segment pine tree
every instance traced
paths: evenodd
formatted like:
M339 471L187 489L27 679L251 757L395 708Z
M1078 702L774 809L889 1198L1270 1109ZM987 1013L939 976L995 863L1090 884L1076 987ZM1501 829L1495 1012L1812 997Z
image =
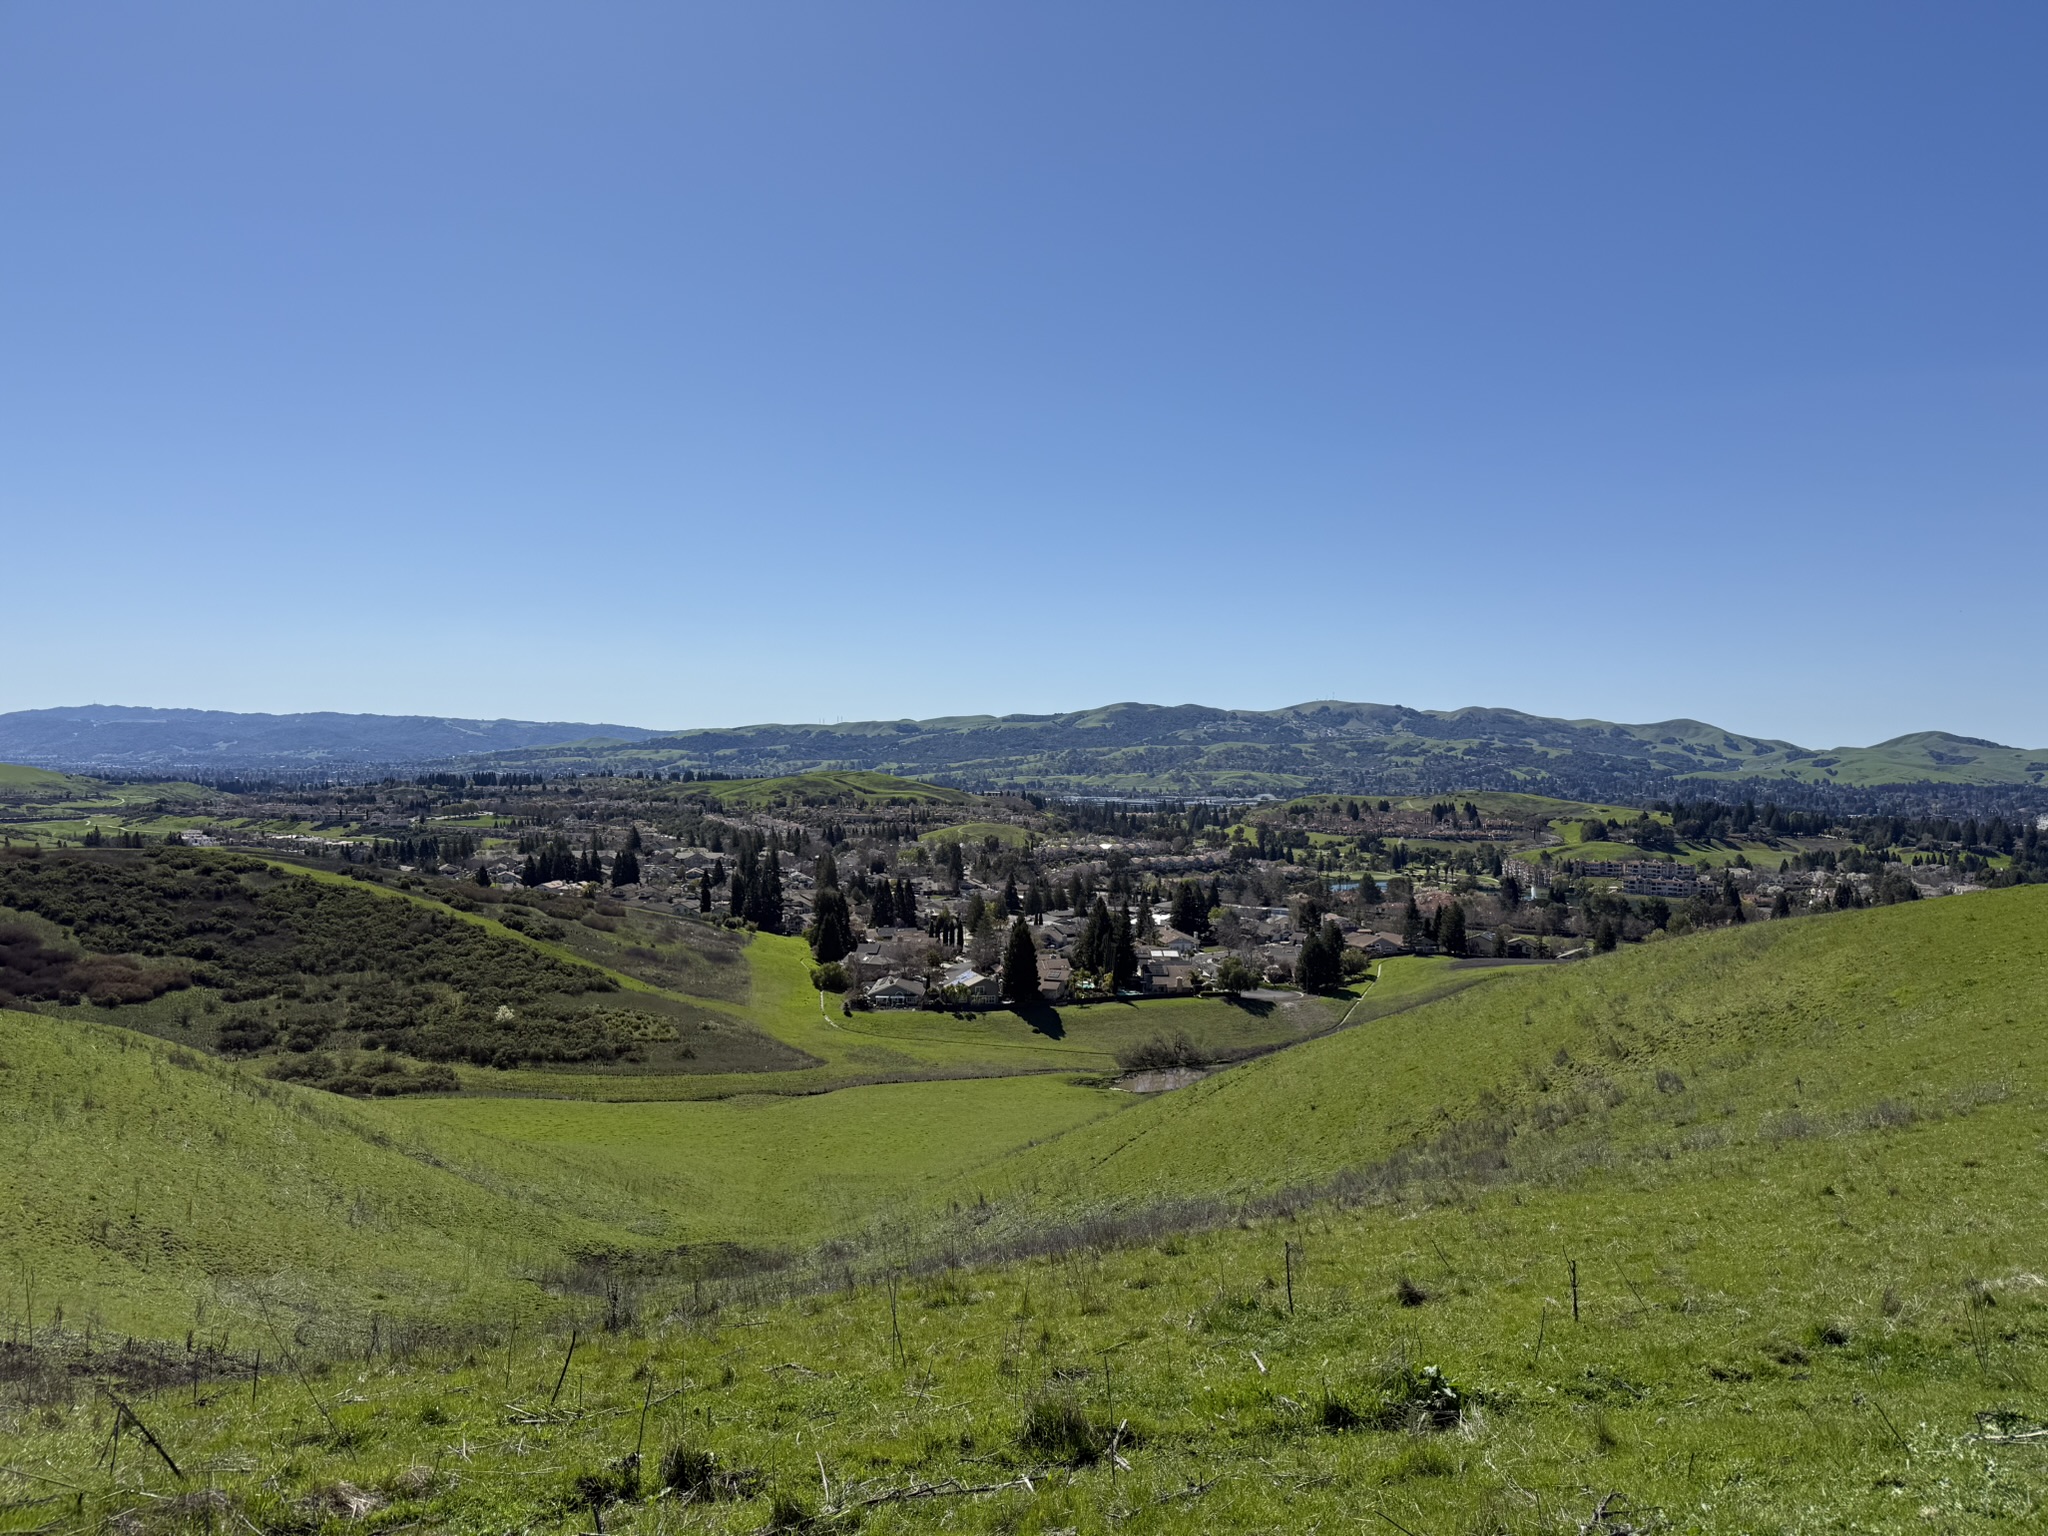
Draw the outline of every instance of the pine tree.
M699 909L702 914L709 914L712 907L712 883L709 870L700 872L699 895Z
M481 888L488 888L492 883L490 872L486 866L479 865L474 876L474 883Z
M519 877L521 885L528 888L538 887L543 882L538 863L530 853L523 861Z
M1021 903L1013 872L1007 879L1002 895L1002 906L1005 914L1013 916L1021 912Z
M1012 1003L1020 1006L1035 1003L1040 997L1040 981L1035 944L1028 924L1020 916L1011 925L1002 976L1003 993Z
M892 883L885 879L877 882L870 912L870 925L875 928L894 927L898 921L895 910L894 893Z
M919 918L915 885L908 876L899 878L896 883L895 902L897 920L900 925L906 927L916 927L919 923Z
M839 885L836 862L829 849L819 858L816 869L816 884L821 890L825 888L835 888Z
M639 883L641 872L638 858L629 845L614 858L610 876L610 883L615 888Z
M854 948L849 906L844 892L834 885L820 885L814 898L813 913L812 948L816 959L821 963L839 961Z

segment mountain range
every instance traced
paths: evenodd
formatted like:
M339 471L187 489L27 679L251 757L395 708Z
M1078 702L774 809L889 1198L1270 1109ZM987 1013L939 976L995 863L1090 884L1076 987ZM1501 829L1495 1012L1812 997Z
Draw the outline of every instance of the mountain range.
M598 738L624 743L656 735L651 729L615 725L318 712L284 715L92 705L0 713L0 760L101 775L157 777L257 773L359 773L371 768L406 767L491 752Z
M1583 799L1635 800L1683 793L1773 795L1787 802L1908 788L2028 800L2048 776L2048 749L2031 751L1938 731L1911 733L1872 746L1815 749L1684 719L1642 724L1548 718L1496 707L1437 711L1382 704L1317 701L1266 711L1127 703L1053 715L985 715L808 725L770 724L670 732L613 724L334 714L267 715L97 706L0 714L0 760L107 775L340 774L432 767L537 771L551 773L693 769L754 776L822 769L874 770L937 779L971 789L1026 789L1065 794L1215 796L1341 791L1400 793L1523 791Z

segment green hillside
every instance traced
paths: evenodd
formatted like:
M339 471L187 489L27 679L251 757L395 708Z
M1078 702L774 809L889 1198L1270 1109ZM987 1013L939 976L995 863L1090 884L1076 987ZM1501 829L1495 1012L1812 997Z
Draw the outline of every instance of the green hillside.
M1251 1063L1024 1154L1003 1166L1004 1189L977 1184L1024 1229L1055 1218L1188 1197L1247 1197L1297 1185L1338 1187L1413 1163L1491 1179L1571 1145L1604 1157L1662 1156L1689 1137L1752 1138L1777 1126L1856 1124L1859 1116L1939 1116L1950 1107L2048 1092L2048 889L2024 887L1983 895L1745 928L1633 947L1570 967L1495 973L1487 985Z
M688 1147L686 1116L749 1106L640 1105L677 1127L665 1161L600 1105L542 1106L523 1137L495 1104L346 1105L281 1088L249 1099L226 1067L182 1067L113 1033L7 1018L10 1175L54 1133L68 1178L33 1187L40 1273L79 1243L79 1190L174 1208L221 1144L230 1170L285 1144L285 1179L224 1187L255 1236L243 1273L277 1262L286 1234L349 1275L434 1267L455 1302L485 1296L514 1245L496 1213L514 1210L528 1254L605 1220L666 1242L675 1209L721 1201L716 1146L733 1142L730 1204L787 1224L828 1168L860 1173L839 1213L881 1199L869 1239L821 1250L806 1291L784 1302L752 1282L638 1280L556 1293L596 1333L498 1329L487 1342L299 1350L303 1381L230 1379L139 1403L178 1475L132 1435L109 1469L110 1410L56 1376L0 1399L16 1449L0 1471L0 1499L32 1527L180 1530L230 1513L257 1529L414 1525L445 1531L877 1530L1242 1532L1394 1525L1411 1532L2023 1531L2048 1514L2048 1286L2041 1277L2047 890L2024 888L1650 944L1573 967L1518 972L1243 1067L1024 1148L977 1103L945 1111L918 1096L998 1085L916 1084L830 1096L816 1137L726 1122ZM765 1149L798 1172L781 1197L759 1185ZM484 1190L468 1213L435 1205L467 1180ZM502 1192L461 1168L489 1145Z
M2048 779L2048 750L2022 750L1938 732L1919 733L1870 747L1823 751L1686 719L1634 724L1541 717L1507 709L1418 710L1405 706L1320 700L1268 711L1124 703L1068 713L794 725L770 724L683 732L624 745L539 748L493 756L491 766L547 772L699 768L758 776L861 769L983 787L1019 786L1054 792L1129 795L1281 795L1335 791L1428 795L1450 791L1536 794L1578 801L1634 801L1677 793L1770 793L1772 785L1855 787L1933 785L2034 788Z
M759 810L782 806L880 808L895 806L958 806L972 803L973 797L959 790L875 772L846 771L842 772L815 772L777 778L714 782L701 787L713 798L730 805Z

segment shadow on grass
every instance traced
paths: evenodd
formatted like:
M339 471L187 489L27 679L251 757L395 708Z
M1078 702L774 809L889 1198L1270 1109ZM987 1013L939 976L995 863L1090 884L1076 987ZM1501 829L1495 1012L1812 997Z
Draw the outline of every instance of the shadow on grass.
M1257 1018L1263 1019L1272 1013L1276 1005L1269 999L1226 994L1223 1001Z
M1021 1006L1013 1005L1013 1010L1034 1032L1055 1040L1064 1038L1065 1032L1063 1021L1057 1009L1043 1001Z

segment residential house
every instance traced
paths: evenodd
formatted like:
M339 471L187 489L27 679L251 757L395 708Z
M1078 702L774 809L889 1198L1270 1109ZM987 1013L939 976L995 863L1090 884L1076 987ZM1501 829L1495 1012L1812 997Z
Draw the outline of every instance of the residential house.
M1000 1003L1000 980L965 966L942 973L939 986L948 991L958 990L971 1006L990 1007Z
M914 1009L922 1006L927 990L923 982L896 975L888 975L869 986L863 994L870 1006L879 1009Z

